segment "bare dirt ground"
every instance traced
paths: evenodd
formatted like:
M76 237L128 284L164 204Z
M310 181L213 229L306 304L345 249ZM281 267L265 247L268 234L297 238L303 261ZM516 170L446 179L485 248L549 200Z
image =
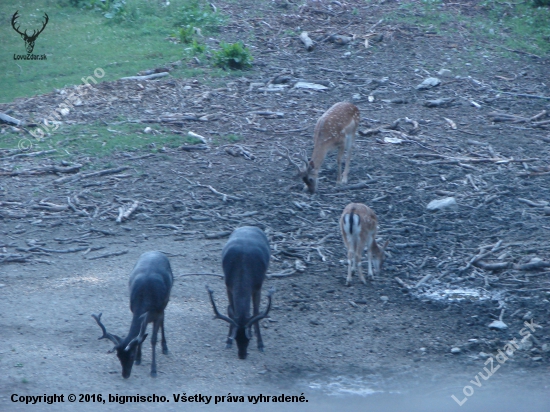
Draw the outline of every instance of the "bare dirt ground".
M516 389L548 391L550 328L549 227L549 123L550 100L519 95L550 96L549 56L502 57L500 50L459 29L455 35L436 35L422 27L377 22L397 6L347 2L359 11L333 9L330 13L243 2L219 5L234 18L222 36L231 42L252 31L255 70L215 88L205 79L128 82L100 83L66 123L139 121L159 132L152 140L153 152L118 152L105 159L81 155L73 145L76 136L68 136L62 147L73 155L69 164L46 156L18 157L14 150L0 154L0 330L0 403L2 410L25 408L10 401L11 394L75 393L162 394L171 398L171 393L252 394L282 389L311 397L319 387L356 379L375 391L404 391L445 382L447 400L453 392L461 400L463 386L484 367L485 359L519 335L527 318L540 325L531 339L511 356L500 374L515 378ZM221 273L220 253L228 233L240 225L257 225L266 231L272 246L270 273L289 275L267 279L265 286L277 287L270 319L261 322L266 352L258 353L252 341L248 359L239 361L235 350L223 350L227 324L213 319L204 284L210 284L221 307L226 307L222 278L180 275L187 273ZM143 365L134 367L130 380L122 380L117 356L106 353L112 343L96 340L101 332L89 314L100 312L109 331L123 336L129 328L127 277L139 255L148 250L164 250L171 260L176 279L165 317L170 356L158 355L158 379L149 378L150 350L146 340ZM279 143L295 151L312 148L312 133L317 118L337 101L355 101L363 121L356 142L348 186L336 186L335 156L326 158L317 195L304 194L294 169L273 150ZM384 272L365 287L355 276L351 287L345 287L345 253L336 222L348 202L365 202L378 213L381 239L391 239ZM52 93L0 105L0 110L18 118L43 118L64 99L62 94ZM242 140L198 150L163 148L163 133L190 130L213 140L233 133ZM361 38L346 46L321 41L332 33L364 35L375 25L368 50ZM318 46L308 54L296 36L284 36L285 29L298 29L308 30ZM444 67L452 71L437 87L419 91L415 87ZM431 200L453 196L458 208L432 213L425 208ZM327 83L325 92L290 89L298 79ZM463 300L438 299L445 291L462 289L479 293ZM262 92L250 84L271 82L289 85L280 92ZM135 213L118 225L119 207L127 208L139 201ZM46 173L64 168L83 164L81 173ZM487 326L500 317L509 326L495 331ZM426 107L426 100L450 99L444 106ZM490 252L467 266L481 252ZM498 385L500 377L485 384ZM105 174L87 175L110 168ZM185 120L205 116L205 121Z

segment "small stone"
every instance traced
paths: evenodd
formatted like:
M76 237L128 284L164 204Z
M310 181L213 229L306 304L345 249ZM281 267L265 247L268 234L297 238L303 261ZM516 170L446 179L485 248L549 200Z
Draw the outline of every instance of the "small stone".
M489 326L490 329L503 330L507 329L508 327L505 323L499 320L495 320L497 321L493 321Z
M144 129L144 133L148 134L152 133L152 129L151 127L147 127Z
M430 77L425 79L422 83L417 86L416 87L417 90L423 90L431 88L439 85L442 82L437 78L433 77Z
M421 347L419 350L422 352L426 352L427 349L425 347Z
M450 77L451 75L451 71L449 69L445 69L443 68L437 72L438 75L442 77Z
M386 296L381 296L380 299L381 300L385 303L390 299Z
M352 99L355 100L359 100L361 99L361 95L357 93L356 93L352 95Z
M529 320L533 318L533 315L531 311L528 311L523 317L522 319L525 320Z
M447 209L448 208L454 209L458 208L458 205L455 198L453 197L446 197L448 198L438 199L433 200L427 205L427 209L431 211Z
M458 347L454 347L451 349L451 353L456 354L460 353L461 351L462 350Z
M541 350L544 352L550 352L550 345L546 343L541 346Z
M538 356L531 358L533 362L534 361L542 361L542 357Z
M532 343L531 339L526 339L524 338L519 342L518 347L519 350L526 351L530 350L533 346L533 341Z
M0 288L2 288L6 286L5 284L0 284Z
M484 352L480 352L478 355L479 357L483 359L487 359L488 358L492 356Z

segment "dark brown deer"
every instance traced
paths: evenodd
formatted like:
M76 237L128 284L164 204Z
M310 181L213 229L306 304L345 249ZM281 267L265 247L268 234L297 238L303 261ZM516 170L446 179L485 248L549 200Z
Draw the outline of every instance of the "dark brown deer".
M165 337L164 320L164 311L168 303L173 281L173 277L169 260L163 253L154 251L142 254L131 273L129 282L130 292L130 308L133 314L133 318L128 335L124 338L108 333L101 321L101 315L92 315L104 333L99 339L107 338L116 345L111 352L116 351L122 367L122 377L129 379L134 361L138 366L141 362L141 345L147 336L146 332L147 324L152 322L153 326L151 342L152 346L152 360L150 376L157 377L155 346L156 348L158 329L162 329L162 353L167 355L168 351Z
M249 342L252 337L251 328L255 328L258 349L263 352L264 345L260 332L259 321L267 316L270 311L273 289L269 291L267 308L263 313L259 313L262 286L268 268L270 257L270 248L268 240L264 233L259 228L247 226L235 229L222 251L222 264L229 303L227 316L220 314L213 299L213 291L206 286L216 318L221 319L229 323L229 333L225 348L231 348L234 339L237 343L239 359L246 359ZM254 313L250 315L251 299Z
M17 18L19 17L17 10L12 17L11 22L13 28L17 33L21 35L21 36L25 42L25 46L28 54L32 53L34 48L35 42L37 38L44 29L48 23L49 19L48 14L44 13L45 20L41 29L37 30L33 30L33 34L29 36L26 29L25 32L18 31L20 26L21 25L15 26Z

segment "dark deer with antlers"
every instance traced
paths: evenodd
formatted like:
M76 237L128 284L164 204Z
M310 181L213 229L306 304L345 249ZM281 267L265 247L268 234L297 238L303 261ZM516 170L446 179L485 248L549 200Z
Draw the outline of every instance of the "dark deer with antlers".
M28 54L32 53L34 48L35 42L37 38L44 29L48 23L49 19L48 14L44 13L45 20L41 29L37 30L33 30L33 34L29 36L26 29L25 32L18 31L20 26L21 25L15 26L17 18L19 17L17 10L12 17L11 22L13 28L17 33L21 35L21 36L25 42L25 46Z
M152 362L150 376L157 377L155 346L156 347L158 329L162 329L162 353L167 355L168 351L165 337L164 322L164 311L168 303L173 281L173 277L169 260L163 253L154 251L142 254L131 273L129 282L130 292L130 308L133 314L133 318L128 335L124 338L108 333L101 321L101 314L92 316L103 331L103 335L99 339L107 338L116 345L111 352L116 351L122 366L122 378L129 378L134 361L137 365L141 363L141 345L147 336L146 332L147 324L152 322L153 326L151 342L152 346Z
M268 268L270 257L270 248L268 240L264 233L259 228L247 226L236 229L231 235L222 252L222 264L229 303L227 316L220 314L214 302L212 289L207 288L216 318L221 319L229 323L229 333L225 348L231 348L233 339L237 342L239 359L246 359L249 342L252 337L251 328L255 327L258 349L263 352L264 345L260 332L259 321L267 316L270 311L273 289L269 291L267 308L264 313L259 313L262 286ZM251 299L253 306L253 314L250 316L250 309Z

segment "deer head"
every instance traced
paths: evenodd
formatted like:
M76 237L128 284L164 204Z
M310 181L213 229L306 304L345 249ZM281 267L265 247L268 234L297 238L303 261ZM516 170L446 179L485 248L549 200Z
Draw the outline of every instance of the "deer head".
M33 34L29 36L26 29L24 32L19 31L20 24L16 28L16 21L19 16L17 10L12 17L11 22L13 28L17 33L21 35L21 36L25 42L25 46L28 54L32 53L34 48L35 42L40 33L44 30L49 20L48 14L44 13L45 20L41 29L37 30L33 30Z
M103 335L97 339L103 339L105 338L111 340L116 346L108 352L116 352L122 367L122 376L126 379L130 377L131 372L139 345L144 341L147 336L145 332L147 325L147 317L148 313L147 312L140 317L142 324L138 336L132 338L129 336L123 339L116 335L108 333L101 320L102 312L98 315L91 314L92 316L100 327L103 332Z

